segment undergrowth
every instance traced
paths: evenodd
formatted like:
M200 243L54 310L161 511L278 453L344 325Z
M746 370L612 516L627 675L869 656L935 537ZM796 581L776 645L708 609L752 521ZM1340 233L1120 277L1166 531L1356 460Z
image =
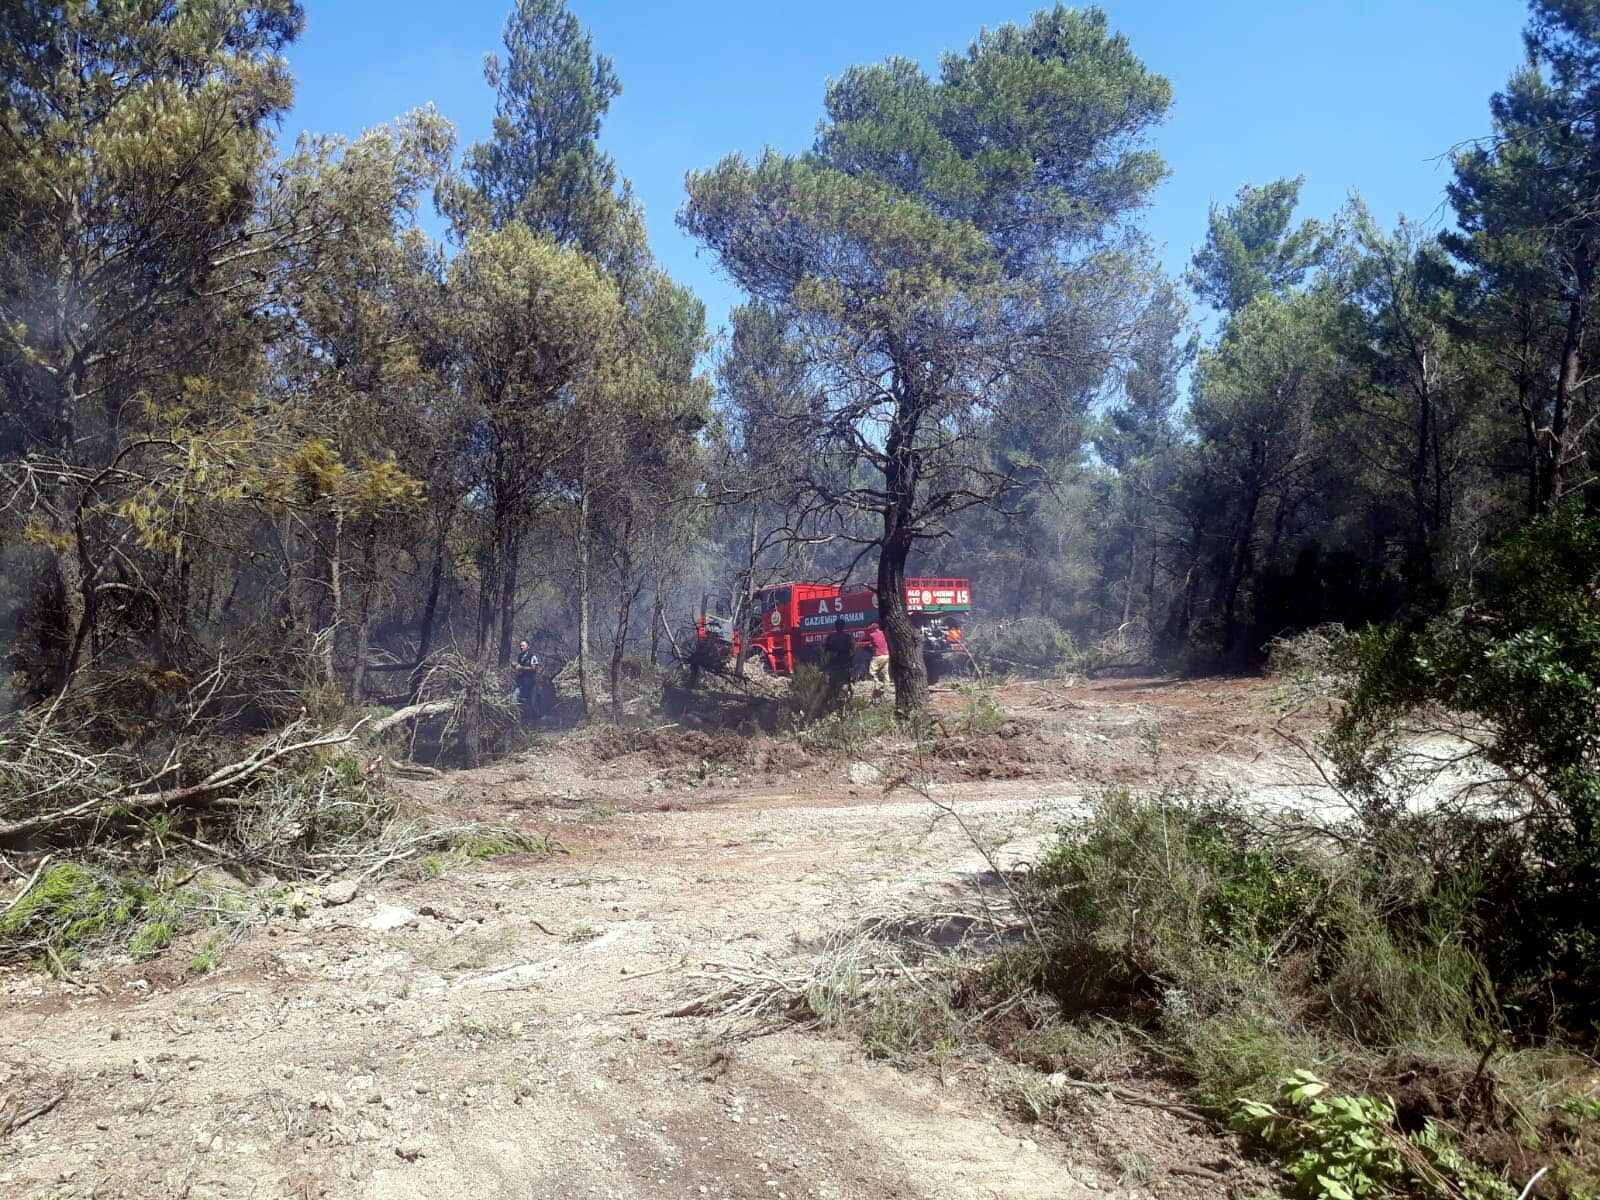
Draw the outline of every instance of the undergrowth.
M1588 1125L1568 1121L1575 1086L1594 1075L1594 1063L1503 1003L1494 968L1481 951L1480 872L1463 847L1441 857L1437 845L1378 836L1357 821L1334 827L1250 813L1224 795L1170 790L1142 796L1116 789L1097 798L1084 821L1062 830L1028 875L1021 897L1037 936L992 957L977 977L976 1002L992 1008L1003 997L1028 993L1048 1000L1048 1012L1033 1007L1028 1029L992 1036L1010 1055L1042 1069L1093 1079L1127 1072L1130 1058L1182 1084L1197 1107L1281 1157L1298 1195L1324 1200L1405 1195L1495 1200L1512 1197L1539 1166L1556 1167L1534 1195L1594 1196L1600 1186L1600 1140Z
M38 854L30 872L18 872L16 890L0 905L0 961L34 961L55 974L68 975L90 954L124 953L138 962L157 957L188 937L199 937L189 965L196 974L215 969L233 940L249 926L274 916L306 917L312 908L301 884L352 875L365 879L412 863L425 874L437 875L472 861L512 852L551 854L559 848L542 836L473 825L446 827L431 824L410 809L354 754L341 752L262 774L225 806L186 814L113 812L93 835Z
M810 752L829 757L859 757L877 739L902 732L905 727L891 704L871 702L864 683L840 693L833 693L823 672L813 666L801 665L790 680L789 704L796 740Z
M563 846L546 836L519 831L499 830L482 833L467 833L459 835L446 848L421 855L416 861L416 869L425 877L437 877L476 861L517 853L544 856L565 852Z
M1477 1200L1516 1200L1517 1193L1508 1183L1464 1158L1449 1132L1437 1122L1426 1120L1419 1130L1402 1132L1393 1100L1359 1095L1337 1095L1313 1073L1300 1068L1282 1083L1276 1104L1247 1099L1239 1100L1229 1125L1279 1152L1296 1195L1314 1200L1343 1200L1400 1195L1420 1195Z
M1172 789L1141 795L1115 789L1093 799L1084 818L1063 829L1012 887L1013 921L1000 921L987 905L967 944L935 953L914 939L874 953L833 954L806 987L790 1016L855 1035L869 1055L900 1065L942 1071L952 1063L998 1053L995 1096L1019 1120L1050 1123L1072 1119L1081 1089L1111 1091L1123 1081L1156 1078L1181 1088L1194 1109L1280 1163L1293 1195L1318 1200L1413 1196L1453 1200L1512 1200L1540 1167L1547 1170L1532 1195L1590 1198L1600 1194L1600 1106L1594 1061L1570 1045L1551 1040L1500 999L1497 978L1478 947L1477 874L1467 862L1421 854L1416 843L1373 838L1356 823L1328 826L1249 812L1224 794Z
M867 684L858 682L843 693L831 694L825 674L816 667L801 665L791 677L788 702L796 740L810 752L832 757L860 757L882 738L910 740L923 750L936 741L976 737L996 733L1008 722L1008 715L996 700L992 689L983 679L956 683L952 689L961 702L955 711L937 716L931 713L901 714L894 708L889 695L873 696Z
M35 959L50 972L63 975L73 971L87 953L120 947L137 962L157 957L185 934L207 926L231 926L242 923L274 904L270 898L250 903L238 891L209 880L200 882L193 867L173 876L154 876L136 869L118 869L95 861L69 860L45 864L0 918L0 959Z

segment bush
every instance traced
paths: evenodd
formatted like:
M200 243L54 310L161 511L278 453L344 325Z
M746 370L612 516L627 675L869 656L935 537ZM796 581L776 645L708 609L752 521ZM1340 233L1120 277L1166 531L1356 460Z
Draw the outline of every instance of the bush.
M1325 744L1341 784L1356 798L1370 827L1380 833L1407 828L1416 802L1452 813L1463 846L1456 869L1494 882L1479 900L1485 950L1501 980L1516 982L1520 1002L1555 997L1553 1019L1592 1028L1600 1023L1600 518L1571 506L1532 523L1503 547L1497 571L1476 596L1454 613L1415 630L1371 630L1345 642L1340 653L1346 704Z
M1462 935L1462 908L1425 862L1382 861L1306 830L1282 832L1264 827L1226 799L1169 792L1143 797L1115 790L1099 798L1083 824L1063 830L1030 875L1026 894L1040 938L1039 976L1069 1017L1101 1013L1136 1022L1153 1033L1159 1054L1193 1078L1202 1097L1214 1102L1240 1093L1264 1095L1293 1063L1314 1060L1321 1044L1344 1038L1366 1045L1423 1046L1468 1053L1488 1042L1499 1016L1488 972Z
M867 1057L886 1060L900 1066L924 1063L942 1067L957 1056L967 1040L962 1020L943 995L909 984L887 987L877 994L863 1021L859 1032Z
M1233 999L1243 977L1258 974L1300 950L1327 920L1328 897L1318 870L1252 845L1257 836L1254 826L1222 799L1196 799L1172 792L1140 798L1120 789L1101 796L1081 828L1064 830L1034 870L1029 883L1044 934L1053 987L1070 1008L1090 1009L1165 990L1181 990L1208 1011ZM1099 963L1100 971L1080 971L1083 962Z
M1070 672L1079 668L1082 657L1071 634L1052 619L1035 617L1000 623L988 626L978 625L969 630L968 646L978 660L988 669L1001 672L1044 673Z
M1266 642L1267 673L1302 697L1326 694L1335 689L1340 681L1340 649L1351 634L1339 624L1324 624L1295 633L1275 637Z
M810 664L798 664L789 680L787 692L787 701L790 712L797 721L804 723L816 721L829 711L830 706L836 707L844 698L833 693L826 673L817 666Z
M858 699L848 699L843 704L800 730L797 740L809 750L826 756L854 758L865 752L874 739L897 732L902 727L892 706L870 704Z

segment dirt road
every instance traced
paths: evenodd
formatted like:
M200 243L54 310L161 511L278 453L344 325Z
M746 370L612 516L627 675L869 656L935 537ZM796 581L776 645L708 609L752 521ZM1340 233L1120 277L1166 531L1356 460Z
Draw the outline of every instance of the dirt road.
M693 789L656 777L614 778L533 757L480 773L461 773L419 788L423 802L548 833L568 849L552 858L500 857L433 878L392 878L362 887L354 899L254 928L212 974L195 977L183 952L143 965L111 965L77 987L20 968L0 976L0 1091L58 1105L0 1141L0 1195L26 1197L342 1197L399 1200L482 1198L1033 1198L1225 1195L1233 1166L1228 1146L1168 1113L1109 1104L1070 1139L1011 1120L983 1090L983 1070L955 1061L941 1078L866 1060L857 1046L819 1034L783 1033L725 1045L704 1020L662 1015L705 988L720 966L805 960L823 937L874 913L936 901L984 867L967 836L919 795L885 792L859 764L758 784L727 777ZM1072 779L950 783L934 790L1012 859L1024 859L1078 799Z

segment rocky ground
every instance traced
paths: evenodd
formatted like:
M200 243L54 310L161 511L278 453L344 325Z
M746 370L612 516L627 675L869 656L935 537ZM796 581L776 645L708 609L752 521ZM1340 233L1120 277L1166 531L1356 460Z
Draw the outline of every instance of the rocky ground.
M0 1195L26 1197L664 1198L1027 1198L1260 1196L1268 1178L1230 1143L1170 1112L1087 1095L1068 1133L1015 1122L992 1100L992 1065L958 1057L938 1073L898 1071L838 1037L792 1030L729 1040L714 1019L670 1015L726 975L804 963L826 937L875 914L934 907L975 887L987 864L945 809L954 809L1007 862L1022 861L1092 787L1187 773L1245 788L1267 805L1310 795L1310 783L1277 726L1270 688L1246 680L1194 685L1135 679L1080 687L1021 685L998 696L1016 725L961 738L919 770L929 794L902 787L905 748L876 747L847 762L764 738L667 729L609 739L563 739L491 768L410 784L419 803L451 817L490 819L554 838L559 854L501 856L430 878L418 872L324 890L304 910L250 927L208 975L191 971L192 945L147 963L90 963L71 984L19 967L0 974L0 1092L26 1121L0 1140Z

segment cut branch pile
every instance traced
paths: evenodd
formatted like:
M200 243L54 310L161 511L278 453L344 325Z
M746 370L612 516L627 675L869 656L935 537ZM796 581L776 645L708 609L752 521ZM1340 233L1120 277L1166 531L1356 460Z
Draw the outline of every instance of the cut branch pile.
M228 673L221 659L199 686L175 696L173 717L137 743L112 744L92 702L57 703L17 715L0 727L0 958L40 957L64 978L72 955L85 948L123 943L135 956L165 948L179 931L202 926L225 926L224 939L270 910L298 903L288 882L370 877L425 855L490 853L505 849L548 849L541 839L479 825L435 825L404 806L384 778L393 761L367 738L430 714L460 715L462 700L435 695L385 718L366 717L327 728L302 711L273 732L242 742L238 706L215 702ZM268 889L248 898L238 889L265 879Z
M62 808L51 806L0 825L0 845L12 845L43 832L57 832L78 824L93 824L114 816L129 816L160 809L223 803L236 796L276 764L287 757L351 742L360 726L318 733L299 720L264 741L242 758L218 768L191 785L162 788L159 781L180 771L183 763L170 760L158 771L133 782L107 786L106 773L89 755L60 742L26 744L17 758L5 764L6 776L37 779L35 788L0 800L7 811L38 807L53 796L90 790L88 798ZM0 759L19 747L14 737L0 737Z
M952 926L970 933L973 945L992 945L992 913L979 909L931 913L914 910L868 916L853 931L831 938L816 957L799 963L781 963L771 960L740 964L708 964L688 976L714 986L653 1015L658 1018L719 1017L719 1036L739 1031L751 1036L785 1024L811 1028L866 1015L884 990L906 985L928 990L951 980L965 963L962 952L967 942L941 949L942 932Z

